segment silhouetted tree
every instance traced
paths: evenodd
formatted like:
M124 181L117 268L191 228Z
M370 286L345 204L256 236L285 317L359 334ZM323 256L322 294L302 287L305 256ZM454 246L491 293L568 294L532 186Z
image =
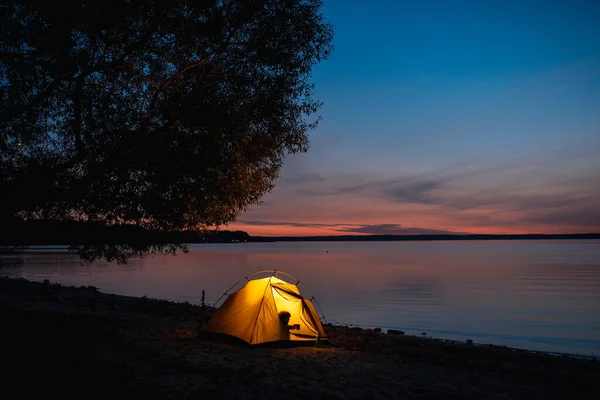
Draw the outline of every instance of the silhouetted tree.
M85 221L107 225L129 224L160 231L202 230L232 221L249 205L255 204L272 188L286 154L308 150L308 133L319 119L312 116L321 104L312 97L311 70L315 64L328 57L331 50L332 26L323 19L320 0L10 0L0 3L0 206L4 217L19 216L27 220L43 219ZM112 259L149 251L176 251L180 244L141 243L106 246L105 242L72 247L84 258L104 257Z

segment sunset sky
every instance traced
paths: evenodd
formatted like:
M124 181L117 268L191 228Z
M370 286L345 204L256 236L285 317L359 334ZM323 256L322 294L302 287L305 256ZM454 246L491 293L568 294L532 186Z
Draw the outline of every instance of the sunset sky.
M264 204L253 207L225 229L241 229L252 235L408 234L458 232L479 233L563 233L600 232L600 0L529 1L525 0L475 1L325 0L324 15L335 27L335 49L330 59L314 69L315 97L323 101L321 124L311 135L311 148L307 154L288 156L274 190L264 198Z

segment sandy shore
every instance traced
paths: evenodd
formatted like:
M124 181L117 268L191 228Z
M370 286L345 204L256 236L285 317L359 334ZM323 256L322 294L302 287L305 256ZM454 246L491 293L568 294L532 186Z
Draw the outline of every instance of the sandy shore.
M322 347L272 348L253 348L213 341L197 333L200 308L190 304L104 294L91 287L79 288L0 277L0 309L3 370L1 383L4 393L14 389L21 399L31 395L91 398L124 397L172 399L189 398L215 399L386 398L437 399L600 399L600 361L546 355L496 347L481 347L414 337L389 335L355 328L326 326L331 344Z

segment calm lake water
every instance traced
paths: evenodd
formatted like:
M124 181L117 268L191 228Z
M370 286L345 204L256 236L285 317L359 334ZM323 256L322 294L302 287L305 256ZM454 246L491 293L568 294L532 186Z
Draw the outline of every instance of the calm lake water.
M46 279L68 285L94 285L104 292L200 303L202 290L206 290L206 302L211 305L231 286L248 274L265 269L281 270L296 276L314 295L328 322L369 327L400 329L410 334L458 340L471 339L478 343L489 343L538 350L600 356L600 240L541 240L535 241L376 242L302 242L211 244L193 245L189 254L130 260L127 265L100 263L82 265L75 256L69 254L27 253L18 255L22 262L5 264L0 269L0 275L40 281Z

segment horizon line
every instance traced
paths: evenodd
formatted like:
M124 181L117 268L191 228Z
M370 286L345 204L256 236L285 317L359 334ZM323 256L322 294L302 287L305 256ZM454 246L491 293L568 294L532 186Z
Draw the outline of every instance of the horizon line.
M358 234L326 235L252 235L243 230L215 230L214 232L224 231L235 232L244 232L253 237L265 237L288 238L305 238L328 237L379 237L383 236L404 237L439 236L455 237L474 236L575 236L600 235L600 232L570 233L438 233L432 234L432 233L400 234Z

